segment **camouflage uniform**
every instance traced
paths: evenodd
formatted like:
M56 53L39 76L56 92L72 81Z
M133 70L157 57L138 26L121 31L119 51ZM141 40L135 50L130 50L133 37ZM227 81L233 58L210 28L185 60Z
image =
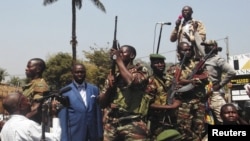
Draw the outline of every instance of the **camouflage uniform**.
M30 101L32 105L32 102L36 99L42 98L42 97L44 93L44 92L48 92L49 91L49 87L48 85L43 78L38 78L31 81L31 82L23 87L23 92L24 96L26 96ZM40 112L31 118L32 119L38 122L39 123L41 123L42 120L40 119L42 118L41 113L41 108L40 110L39 108Z
M144 141L148 139L149 130L147 128L145 118L151 97L145 94L145 89L148 76L148 71L146 67L130 65L128 68L129 72L133 75L134 81L141 82L135 85L133 82L130 84L126 84L121 78L120 74L117 72L116 81L116 92L112 97L110 106L103 111L105 111L104 116L104 141ZM109 85L107 80L104 87L101 93L105 93L108 89ZM143 75L137 75L141 73Z
M178 128L181 133L183 136L183 140L186 141L200 141L205 134L206 134L206 130L204 122L205 108L205 103L207 99L206 97L205 90L205 85L208 83L207 78L203 79L205 80L201 80L200 86L196 86L192 89L185 92L179 93L176 94L176 99L181 99L182 103L178 110L178 115L177 120ZM180 79L186 79L189 74L191 73L195 66L197 62L191 59L189 64L184 64L181 73ZM198 72L202 74L202 71Z
M150 121L150 127L152 135L152 138L154 138L158 135L164 130L168 128L173 128L173 127L176 123L176 110L172 109L164 110L154 109L150 109L148 114L148 118ZM152 103L159 105L167 105L168 100L168 96L167 91L168 87L165 84L165 80L168 78L165 78L161 79L154 75L149 78L149 83L147 87L147 93L148 93L155 97L154 98L152 101Z
M43 78L40 78L32 80L29 84L28 84L23 87L23 94L31 100L42 98L44 92L45 92L49 91L49 87L48 85Z

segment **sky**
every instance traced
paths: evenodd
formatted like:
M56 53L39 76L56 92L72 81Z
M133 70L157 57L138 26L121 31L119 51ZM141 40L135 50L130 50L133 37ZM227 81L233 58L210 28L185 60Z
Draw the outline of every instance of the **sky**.
M248 40L250 33L250 19L245 17L249 11L250 0L209 0L205 1L197 0L100 0L104 5L106 9L106 14L97 8L90 0L83 0L83 6L79 11L77 8L76 19L76 34L78 43L77 48L77 59L85 59L82 50L90 51L90 47L100 48L109 47L111 48L114 35L115 16L118 16L117 29L117 39L120 45L128 44L134 46L137 50L137 58L147 62L149 54L156 52L159 42L159 53L166 57L166 62L176 62L176 56L175 51L176 47L176 43L170 42L169 38L172 30L174 29L176 20L180 14L183 7L187 5L193 7L193 18L199 20L205 24L207 35L207 39L217 40L218 44L223 48L221 55L226 58L227 48L229 55L235 55L249 53L249 44ZM23 1L2 1L0 7L0 45L1 49L0 54L0 68L5 69L9 75L6 79L15 76L21 78L25 78L25 70L28 60L32 58L41 58L46 61L50 56L60 52L72 54L72 49L70 44L72 23L71 0L59 0L55 3L45 6L43 4L43 0L25 0ZM161 25L157 22L171 22L171 25L163 25L161 35L160 33Z

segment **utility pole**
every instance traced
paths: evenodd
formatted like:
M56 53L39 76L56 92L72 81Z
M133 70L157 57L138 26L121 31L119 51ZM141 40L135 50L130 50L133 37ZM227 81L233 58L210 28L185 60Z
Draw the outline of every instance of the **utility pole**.
M224 40L226 44L226 58L227 56L226 60L227 58L227 63L229 63L229 39L227 35L225 39L226 40ZM231 88L229 88L229 92L228 101L230 104L232 101L232 95Z
M226 57L228 64L229 62L229 40L228 35L225 39L226 47L226 56L227 58Z

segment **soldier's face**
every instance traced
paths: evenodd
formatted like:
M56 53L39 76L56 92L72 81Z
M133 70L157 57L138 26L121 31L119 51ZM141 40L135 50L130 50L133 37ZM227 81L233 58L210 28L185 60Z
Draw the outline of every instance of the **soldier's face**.
M192 56L192 47L191 46L187 44L183 44L180 51L181 57L183 58L186 53L186 57L189 58Z
M120 55L123 61L126 62L131 60L131 52L128 47L122 47L120 50Z
M25 70L26 76L28 78L33 78L37 75L38 71L37 62L33 60L32 60L28 62Z
M152 68L154 72L163 72L165 69L165 61L162 59L154 59L156 60L152 60L151 63L151 68Z

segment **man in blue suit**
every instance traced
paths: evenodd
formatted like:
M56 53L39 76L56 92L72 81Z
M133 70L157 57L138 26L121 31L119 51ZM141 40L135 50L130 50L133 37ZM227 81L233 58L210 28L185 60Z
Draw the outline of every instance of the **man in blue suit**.
M103 139L102 113L100 108L96 101L97 96L98 98L99 91L98 87L89 83L85 82L86 72L86 67L82 64L74 64L72 70L73 82L64 88L70 87L72 89L62 94L63 96L68 97L69 101L69 105L67 108L66 106L60 110L58 116L60 119L60 124L62 129L61 140L64 141L102 141Z

